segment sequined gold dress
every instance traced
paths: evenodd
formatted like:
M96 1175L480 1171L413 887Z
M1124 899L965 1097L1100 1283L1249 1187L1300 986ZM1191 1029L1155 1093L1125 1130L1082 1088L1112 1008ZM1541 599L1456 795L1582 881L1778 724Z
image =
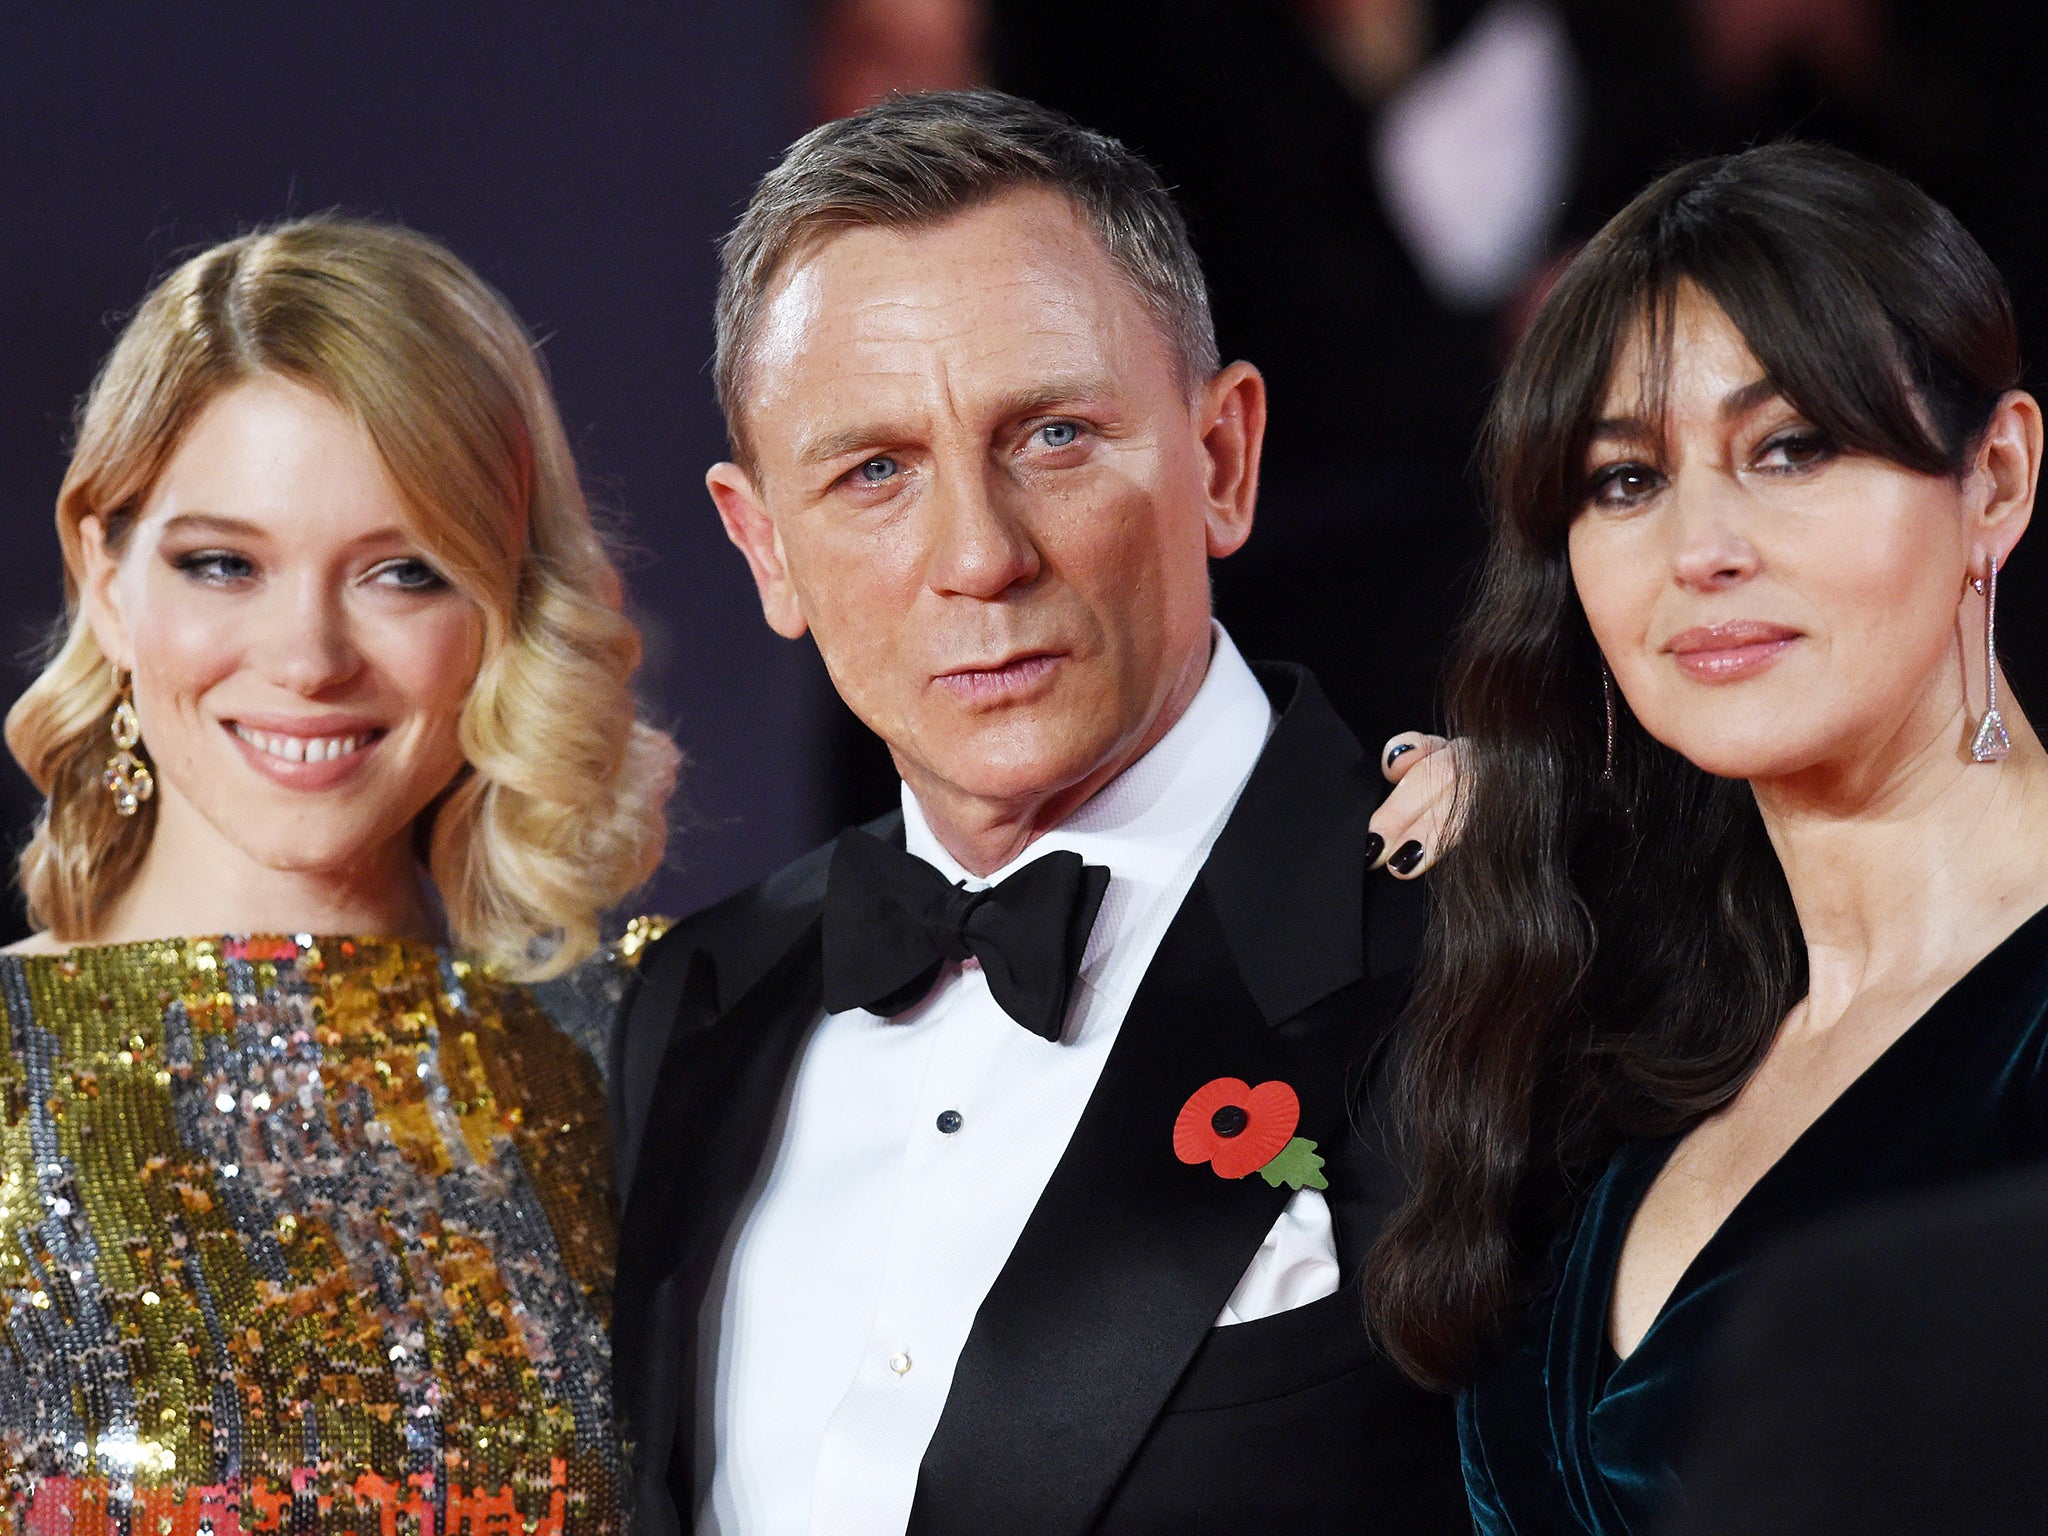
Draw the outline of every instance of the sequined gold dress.
M633 940L606 953L571 984L538 992L501 983L429 945L299 935L100 945L53 956L0 956L7 1043L0 1153L0 1466L15 1531L215 1536L247 1531L354 1532L387 1536L604 1533L620 1528L621 1464L609 1407L608 1310L615 1223L598 1040Z

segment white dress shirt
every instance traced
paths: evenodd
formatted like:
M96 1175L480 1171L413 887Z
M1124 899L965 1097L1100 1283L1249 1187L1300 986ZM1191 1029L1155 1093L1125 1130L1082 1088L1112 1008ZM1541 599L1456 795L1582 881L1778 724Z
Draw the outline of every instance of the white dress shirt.
M1059 1043L1034 1036L998 1008L973 960L946 973L927 1001L890 1022L860 1009L825 1016L805 1047L793 1079L778 1151L705 1311L717 1328L713 1474L697 1530L727 1536L896 1536L906 1528L922 1458L939 1421L969 1330L1071 1138L1145 972L1248 778L1273 724L1268 698L1219 626L1208 674L1188 710L1147 755L986 881L969 876L936 839L909 790L903 794L906 847L952 879L980 889L1047 853L1067 848L1112 871ZM1338 1268L1327 1206L1318 1193L1302 1190L1288 1206L1218 1323L1245 1322L1334 1292Z

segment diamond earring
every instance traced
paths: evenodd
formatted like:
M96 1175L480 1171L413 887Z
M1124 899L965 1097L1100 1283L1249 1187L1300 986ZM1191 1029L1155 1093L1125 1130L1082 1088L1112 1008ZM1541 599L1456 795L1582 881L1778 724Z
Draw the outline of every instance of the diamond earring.
M1602 782L1611 782L1614 774L1616 739L1616 714L1612 674L1603 658L1601 665L1601 675L1605 722L1605 751L1603 769L1601 776Z
M115 750L107 761L102 777L102 784L112 796L117 815L131 818L153 794L154 782L151 770L135 751L141 736L139 719L133 705L128 679L117 668L115 673L119 696L111 719L111 737Z
M1976 729L1970 748L1972 759L1983 764L2003 761L2010 753L2010 737L1997 703L1997 660L1995 648L1995 617L1997 590L1998 561L1995 555L1990 557L1987 578L1974 578L1972 584L1986 599L1985 640L1987 683L1987 708Z

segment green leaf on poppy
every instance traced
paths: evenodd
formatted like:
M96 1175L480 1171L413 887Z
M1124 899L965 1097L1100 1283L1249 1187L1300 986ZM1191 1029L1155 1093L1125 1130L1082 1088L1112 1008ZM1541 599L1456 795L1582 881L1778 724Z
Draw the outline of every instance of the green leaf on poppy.
M1324 1159L1316 1153L1317 1142L1296 1136L1269 1162L1258 1171L1268 1184L1276 1188L1285 1184L1297 1190L1308 1188L1320 1190L1329 1188L1322 1171Z

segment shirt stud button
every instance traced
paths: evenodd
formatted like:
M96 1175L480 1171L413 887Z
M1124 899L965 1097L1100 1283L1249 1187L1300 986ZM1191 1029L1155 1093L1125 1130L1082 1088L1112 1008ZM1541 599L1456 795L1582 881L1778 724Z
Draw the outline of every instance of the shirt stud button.
M938 1115L936 1121L937 1130L947 1135L955 1134L962 1126L964 1117L956 1110L948 1109Z
M907 1374L912 1366L911 1358L907 1353L899 1351L891 1355L888 1362L890 1370L900 1377Z

